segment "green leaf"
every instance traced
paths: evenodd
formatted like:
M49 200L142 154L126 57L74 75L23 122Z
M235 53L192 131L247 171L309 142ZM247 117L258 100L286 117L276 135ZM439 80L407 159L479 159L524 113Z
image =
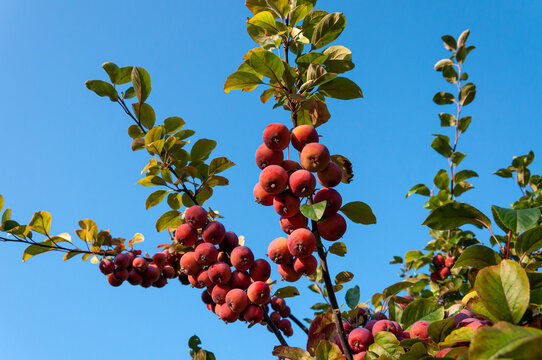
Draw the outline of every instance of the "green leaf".
M302 214L306 217L315 221L319 221L323 216L323 214L326 208L327 201L322 201L312 205L305 204L300 207L300 210Z
M406 263L409 263L415 261L424 256L424 255L421 251L417 250L411 250L406 252L404 258Z
M295 26L298 22L303 20L312 9L314 7L310 4L300 4L302 5L298 5L293 9L292 9L289 15L290 26Z
M112 102L116 102L118 99L118 94L114 87L110 84L104 81L98 80L89 80L84 83L88 89L94 92L101 97L105 97L105 96L109 97Z
M452 36L448 35L445 35L440 38L443 40L444 45L447 50L454 51L457 49L457 45L456 41Z
M262 11L269 10L269 8L266 0L246 0L245 3L246 7L254 14L257 14Z
M346 283L350 281L354 278L354 274L350 273L352 272L345 271L341 271L343 272L338 273L335 278L335 285L338 285Z
M454 181L457 183L459 183L467 179L474 177L478 177L478 175L475 171L469 170L464 170L457 172L454 176Z
M323 50L323 54L328 55L327 59L322 63L325 65L327 71L331 73L343 73L352 70L355 66L352 60L352 52L347 48L343 46L338 45L336 46L331 46Z
M134 90L138 99L139 103L143 103L147 99L150 94L151 90L151 81L149 73L145 69L141 67L133 67L131 75L131 78Z
M427 329L429 336L437 343L443 341L446 337L451 331L454 327L454 317L449 318L432 322Z
M326 11L320 10L313 10L306 16L303 22L302 27L303 32L304 36L305 36L310 39L312 38L316 27L323 18L328 14Z
M502 168L493 173L494 174L501 177L506 178L512 178L513 174L509 169L505 168Z
M345 157L344 156L335 154L331 156L331 160L340 167L343 175L341 181L342 183L349 184L352 180L354 176L353 171L352 164L350 160Z
M322 85L318 88L318 92L326 96L333 98L344 100L349 100L363 97L362 91L356 83L349 79L344 77L338 77Z
M102 68L105 70L113 84L116 84L116 80L119 72L119 67L114 63L110 62L106 62L102 64Z
M471 30L467 29L460 35L457 42L457 46L460 47L464 46L466 43L466 39L467 41L469 34L470 36L470 31Z
M132 106L136 117L141 123L145 128L149 129L153 128L156 118L154 110L151 106L145 103L133 103Z
M278 346L273 349L272 355L284 358L288 358L293 360L302 359L304 360L305 358L310 359L310 353L307 351L303 349L295 347L283 346Z
M357 285L352 288L348 290L347 291L345 295L345 300L348 307L352 309L355 309L359 303L360 297L360 287Z
M383 331L377 333L374 339L374 343L369 347L369 351L381 356L377 359L383 360L390 359L398 359L405 352L403 348L399 346L399 342L395 336L392 332Z
M442 74L445 80L450 83L455 84L456 84L459 76L457 72L454 67L450 66L445 66L442 70Z
M530 253L542 248L542 225L528 230L522 233L518 238L515 245L515 249L517 254Z
M48 240L35 244L33 244L27 247L24 252L23 255L23 262L36 255L37 255L54 250L54 245L52 241Z
M452 104L455 98L453 94L441 91L441 92L436 93L433 98L433 100L436 104L441 105Z
M341 211L352 221L359 224L363 224L367 225L372 224L376 224L376 218L368 204L358 201L354 202L350 202L342 206Z
M407 306L404 310L401 320L405 329L407 329L413 324L418 321L424 321L431 322L443 319L444 315L444 309L442 306L430 299L421 298L410 303Z
M433 181L436 186L440 189L448 189L449 183L450 185L450 180L447 171L443 169L440 169L435 176Z
M161 203L165 196L169 191L163 190L158 190L150 194L146 201L146 209L148 209Z
M460 119L458 124L458 128L461 133L465 132L469 126L471 122L472 118L471 116L467 116Z
M196 199L199 204L202 205L211 197L213 193L213 189L209 187L204 187L204 188L199 190L196 196Z
M448 230L468 224L481 228L485 225L489 227L491 225L491 221L484 214L474 207L468 204L457 202L453 202L441 206L433 210L428 216L422 224L436 230Z
M434 65L434 69L437 71L442 71L442 68L453 65L453 61L449 59L441 59Z
M452 153L451 160L454 165L458 166L467 155L462 153L458 151L456 151Z
M455 116L451 114L445 113L439 113L439 117L441 121L441 127L455 126L456 120Z
M229 184L229 182L227 178L220 176L214 175L216 176L210 176L208 181L206 183L209 187L220 186L225 186Z
M530 290L528 277L525 271L519 264L511 260L504 260L498 265L490 266L480 270L477 275L474 287L477 293L485 307L495 318L513 323L518 323L527 309L529 304L529 295Z
M440 154L446 158L450 158L452 154L452 149L449 143L449 137L445 136L446 135L434 134L435 137L431 144L431 147Z
M273 296L275 296L279 298L289 298L294 297L300 295L299 291L296 287L292 286L288 286L281 288L277 289Z
M166 185L166 183L161 177L153 175L140 179L137 183L143 186L149 186Z
M315 352L316 360L343 360L344 358L342 352L337 344L325 340L319 342Z
M329 44L339 37L346 25L346 17L341 13L337 12L325 15L318 23L312 35L311 41L312 45L312 49L318 49L323 47Z
M169 117L164 120L163 126L166 134L172 134L176 132L182 128L185 124L185 121L180 117L175 116L173 117Z
M219 158L214 158L211 162L209 166L209 174L216 174L224 171L235 165L232 161L225 157L217 157Z
M466 83L468 84L464 85L459 94L459 104L465 106L469 104L474 100L476 93L476 86L472 83Z
M41 234L48 236L50 230L51 222L51 217L50 213L43 211L39 211L34 214L29 224L29 225L32 229L33 230Z
M394 284L388 287L382 292L383 300L387 300L388 299L392 296L412 286L413 285L412 281L408 280L406 280Z
M123 99L129 99L135 97L136 95L133 87L129 87L123 94Z
M2 195L0 193L0 212L3 208L4 204L4 199Z
M130 125L128 129L128 135L133 139L140 138L138 137L143 137L145 134L141 129L139 126L140 125L132 124L134 125Z
M212 151L216 146L217 142L213 140L205 139L199 139L192 147L190 153L191 157L191 161L194 162L200 160L206 160L209 156Z
M467 267L471 267L475 269L481 269L490 266L499 264L502 258L499 254L492 249L486 246L477 244L468 247L460 256L455 263L454 268Z
M481 327L473 336L468 355L470 360L485 360L504 359L525 360L538 359L542 358L542 348L540 344L542 340L542 331L534 328L517 326L504 322L499 322L492 326Z
M181 215L182 214L178 211L174 210L171 210L160 216L156 223L156 228L158 232L160 232L166 229L177 221Z
M499 223L516 234L532 228L536 225L538 220L540 219L541 213L539 208L519 209L509 209L503 208L493 205L492 210L496 222Z
M284 65L281 59L276 55L272 52L267 50L261 49L254 49L250 54L249 62L252 67L256 71L264 76L279 82L284 72Z
M256 75L251 73L245 72L239 72L239 71L229 75L224 85L224 89L225 93L229 93L232 90L239 90L239 89L247 91L254 89L256 85L262 84L262 80Z
M406 198L414 194L417 194L425 196L430 196L430 191L428 187L426 185L422 184L416 184L418 185L413 186L408 192L405 197Z
M280 17L284 19L288 15L290 11L290 7L289 2L288 0L267 0L268 5L274 10L275 10Z
M329 252L335 255L342 257L344 257L347 252L347 249L345 244L341 242L334 242L328 249Z

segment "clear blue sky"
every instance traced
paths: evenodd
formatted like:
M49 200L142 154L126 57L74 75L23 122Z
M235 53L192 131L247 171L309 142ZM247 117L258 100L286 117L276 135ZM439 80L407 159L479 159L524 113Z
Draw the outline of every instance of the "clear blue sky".
M198 136L219 140L215 155L226 155L239 165L227 172L232 186L219 189L210 204L226 216L225 226L243 236L259 257L264 255L269 241L282 234L274 211L254 204L251 190L259 175L253 159L264 126L273 121L288 123L288 113L259 103L259 93L223 92L224 79L240 65L242 55L254 46L245 31L245 20L250 14L241 1L85 1L5 1L0 1L0 64L1 150L0 191L17 219L28 221L35 210L47 210L53 214L53 232L73 232L79 219L92 218L103 228L129 239L136 231L146 235L145 250L167 239L154 231L154 223L162 207L146 212L144 202L151 189L135 186L147 158L143 152L132 153L126 129L130 122L117 105L94 95L82 85L86 79L107 79L100 65L105 61L145 67L151 73L153 90L149 100L160 118L181 115ZM469 57L466 68L478 88L477 99L466 111L474 120L467 134L460 141L459 150L469 154L461 167L477 170L476 189L463 196L488 214L491 203L505 206L520 194L513 184L490 174L509 163L512 157L532 150L542 157L540 97L542 93L540 3L532 1L422 2L389 1L385 2L319 0L319 9L344 12L349 24L337 43L351 48L357 68L348 74L363 88L365 99L345 102L329 101L332 119L319 130L332 152L347 155L354 163L355 181L339 187L345 201L361 200L371 205L379 221L371 227L350 224L345 240L350 251L345 259L331 261L332 271L347 270L357 274L351 285L360 284L363 300L398 280L396 267L387 264L392 256L423 247L430 238L421 223L427 214L420 198L405 200L404 195L413 184L431 181L436 170L447 165L429 146L433 134L441 131L437 113L444 110L430 101L437 90L451 89L432 68L437 60L447 56L439 37L447 32L457 37L465 28L471 28L470 42L478 47ZM173 283L162 289L131 287L111 288L96 266L76 260L62 263L61 254L51 253L21 263L23 247L13 244L0 244L4 277L1 286L0 359L94 359L104 357L121 359L188 358L186 340L196 332L219 359L267 359L276 339L262 327L248 329L242 324L224 325L201 304L199 291ZM303 296L288 301L299 318L310 316L309 305L320 300L299 283ZM305 339L297 329L290 344L303 347ZM532 169L541 172L541 160L536 158ZM486 242L489 235L480 232L480 238Z

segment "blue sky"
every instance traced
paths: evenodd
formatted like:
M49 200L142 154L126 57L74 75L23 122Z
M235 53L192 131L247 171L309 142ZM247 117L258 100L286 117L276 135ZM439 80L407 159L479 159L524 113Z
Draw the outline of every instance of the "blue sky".
M2 85L0 89L2 166L0 172L0 192L18 220L29 221L34 211L47 210L53 214L53 232L73 232L79 219L90 218L116 235L129 238L138 231L147 236L143 249L151 250L166 238L154 230L154 221L166 207L144 210L149 189L135 185L148 157L142 152L132 153L126 129L130 122L117 105L96 96L83 86L85 79L107 79L100 65L106 61L145 67L151 73L153 92L148 100L160 119L175 115L183 117L197 136L219 140L214 155L226 155L238 164L226 173L232 185L218 190L209 205L222 211L226 227L245 237L257 256L264 257L269 241L282 234L274 211L254 204L251 190L260 173L252 158L266 124L277 121L288 124L288 113L259 103L259 92L223 94L224 79L239 66L243 53L255 46L245 31L245 20L250 14L242 2L134 1L97 1L85 2L0 1L0 29ZM332 153L344 154L354 162L355 181L339 187L345 201L361 200L371 205L378 219L378 225L363 226L350 223L345 239L349 252L345 259L331 259L333 273L343 270L354 272L364 300L397 280L398 268L387 264L392 256L423 247L430 238L421 223L427 214L421 198L404 199L404 195L415 183L429 183L438 169L446 166L446 161L429 147L433 134L441 131L437 113L444 110L431 102L434 92L454 89L433 70L434 62L449 55L440 42L441 34L459 35L465 28L471 28L470 42L478 47L468 58L466 70L477 87L477 99L465 110L474 120L457 148L468 155L461 168L475 170L481 176L473 181L476 188L461 197L489 214L490 204L505 206L519 196L517 186L490 173L510 163L512 156L540 150L542 80L539 17L542 7L539 2L480 1L467 3L421 2L371 2L319 0L319 9L344 12L348 20L347 28L337 42L352 49L356 68L348 74L363 88L365 99L345 102L329 100L332 119L318 130ZM248 329L242 324L224 325L201 304L199 291L173 283L162 289L108 286L97 266L77 260L62 262L61 254L49 253L21 264L22 246L2 243L0 255L5 276L1 286L0 308L2 317L0 359L94 359L98 356L135 359L168 357L187 358L187 339L196 332L218 359L274 358L269 353L276 340L262 326ZM288 301L299 318L310 316L309 305L320 300L299 283L303 296ZM290 344L303 347L306 340L296 328ZM541 161L536 157L532 170L539 173ZM488 234L480 232L480 239L487 242Z

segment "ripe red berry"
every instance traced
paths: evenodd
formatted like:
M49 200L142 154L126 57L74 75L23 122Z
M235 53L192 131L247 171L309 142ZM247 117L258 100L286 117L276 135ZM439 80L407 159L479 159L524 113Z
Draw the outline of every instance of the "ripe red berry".
M356 328L349 334L348 338L348 342L353 351L357 353L367 350L374 341L373 333L365 328Z
M282 216L280 220L280 225L282 230L287 234L291 234L295 230L301 228L306 228L308 225L308 218L303 215L300 210L297 213L290 217L286 217Z
M202 266L206 266L211 264L217 261L218 255L218 251L213 244L204 242L200 244L195 248L194 255L197 262Z
M195 229L199 229L203 227L206 223L208 218L207 212L202 206L195 205L185 210L184 216L185 222Z
M112 273L108 275L107 278L108 283L112 286L117 287L121 285L122 285L123 281L117 278L114 273Z
M230 258L232 264L237 270L242 271L246 271L250 269L254 262L254 256L252 252L249 247L243 246L239 246L232 250Z
M313 256L312 255L305 257L301 258L297 258L294 260L293 267L296 272L300 274L308 276L313 274L316 270L318 265L317 259Z
M295 127L292 131L291 135L291 139L292 145L296 150L301 151L305 145L309 143L318 142L319 138L317 133L314 127L310 125L302 125Z
M230 253L235 247L239 246L239 240L237 236L234 232L228 231L226 231L225 234L223 241L219 244L220 249L226 252Z
M213 301L217 304L224 304L226 300L226 296L231 289L230 287L231 286L218 284L218 285L214 286L211 294Z
M257 203L264 206L269 206L273 205L273 203L274 195L268 193L264 191L259 182L254 186L253 193L254 197Z
M126 269L130 264L130 256L125 253L121 253L117 255L116 254L114 261L114 263L117 269Z
M292 257L288 249L288 239L283 237L279 237L272 241L269 245L267 254L271 260L273 262L277 264L284 264L292 262Z
M260 323L263 319L264 314L262 308L256 305L249 305L246 309L242 314L243 319L251 324Z
M279 150L277 151L269 149L264 143L257 148L255 155L255 159L257 166L261 169L263 169L270 165L281 165L284 156L282 151Z
M326 240L333 241L340 239L346 231L347 226L345 220L341 215L337 213L333 215L325 218L317 224L318 231L321 237Z
M279 275L281 275L282 280L289 282L293 282L298 281L301 277L302 275L296 272L294 269L292 264L279 264L278 269Z
M196 230L189 225L187 224L181 224L175 231L175 238L178 243L186 247L193 246L197 240L198 234Z
M231 270L229 265L224 262L217 261L208 268L208 275L211 281L215 284L227 284L231 277Z
M288 249L291 255L293 256L302 258L311 255L316 249L316 239L313 233L308 229L302 228L293 231L288 237Z
M290 189L295 196L300 197L305 197L309 196L314 192L316 185L316 180L313 174L306 170L298 170L290 175L289 180L289 185Z
M100 262L99 268L102 273L106 275L110 274L115 270L115 266L113 262L112 261L108 259L105 259Z
M234 270L232 273L230 281L230 286L233 288L246 289L250 286L251 282L251 276L245 271Z
M439 268L443 267L445 262L444 258L441 254L437 254L433 259L432 261L433 265L437 268Z
M236 313L240 313L244 311L248 305L249 301L247 294L243 290L239 289L232 289L227 293L226 298L226 303L230 310Z
M197 260L193 251L191 251L186 253L181 257L180 262L180 270L187 275L195 275L201 270L201 266L197 261Z
M314 199L314 204L326 200L326 208L324 212L324 216L330 216L336 213L341 208L342 204L342 198L340 194L336 190L329 188L322 188L315 194Z
M270 194L278 194L284 191L288 183L288 175L286 171L281 167L277 165L269 165L260 173L259 180L260 185L264 191Z
M264 130L263 135L263 142L269 149L282 151L289 146L290 140L290 132L286 126L280 123L272 123L267 126Z
M207 224L203 230L202 235L203 241L216 245L220 244L223 240L226 232L223 224L217 221L212 221Z
M452 268L454 266L455 262L454 258L450 257L447 257L445 260L445 266L449 268Z
M250 301L254 304L262 304L267 303L270 299L270 291L269 286L265 283L261 281L257 281L252 283L247 290L247 294Z
M291 217L295 215L295 214L299 212L300 204L300 199L296 196L295 196L288 190L274 196L273 205L276 212L280 215L284 217Z
M148 263L146 259L141 257L136 257L132 262L132 267L138 271L138 272L143 273L146 269L148 265Z
M327 187L334 187L340 184L342 180L342 170L338 165L331 161L325 169L317 173L317 177L318 181L322 186Z
M303 168L301 166L298 162L291 160L284 160L281 164L281 166L285 169L289 176L291 176L292 173Z
M316 172L324 170L328 165L330 161L330 157L329 150L323 144L317 143L309 143L303 147L300 156L300 162L303 168L311 172Z
M269 263L264 259L256 259L250 269L250 277L255 281L266 281L269 279L271 272L271 268Z

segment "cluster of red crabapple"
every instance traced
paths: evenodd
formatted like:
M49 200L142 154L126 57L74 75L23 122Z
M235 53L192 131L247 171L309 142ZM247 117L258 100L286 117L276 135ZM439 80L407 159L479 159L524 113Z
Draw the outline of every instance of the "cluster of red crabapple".
M266 281L270 278L271 267L265 259L255 259L249 247L239 245L239 240L236 234L226 230L223 224L217 221L209 221L207 212L202 206L192 206L184 212L184 222L175 231L175 242L191 249L183 254L171 254L168 249L157 253L150 259L136 256L135 251L117 254L113 261L105 258L100 264L100 270L108 276L108 282L114 286L119 286L126 280L135 285L162 287L167 283L167 279L178 277L183 284L201 289L205 288L201 296L208 309L212 311L228 324L239 319L253 324L262 322L264 315L262 306L270 302L270 289ZM283 322L278 324L285 335L290 336L294 333L288 320L288 326ZM289 308L285 307L285 301L280 298L280 309L285 316L289 316Z
M307 198L314 203L326 201L326 206L322 220L317 223L318 234L324 239L334 241L342 237L346 230L346 221L338 212L342 204L342 196L333 188L342 181L342 169L332 161L327 147L319 142L319 137L314 127L310 125L299 125L290 132L286 126L280 123L272 123L265 128L263 134L263 144L258 147L255 156L256 163L261 170L258 183L254 187L253 194L258 203L265 206L272 206L280 216L280 225L283 231L288 234L288 238L280 237L270 243L267 256L278 265L278 271L284 281L295 282L303 275L312 275L318 266L317 260L312 254L316 249L316 239L312 231L308 229L308 218L300 212L301 198ZM294 148L300 152L300 162L284 159L283 152L291 143ZM316 177L323 188L316 192Z
M432 272L430 276L431 280L435 282L438 282L447 278L451 273L451 268L455 265L455 261L453 257L448 257L444 258L444 256L438 253L432 260L432 262L436 270L436 271Z

